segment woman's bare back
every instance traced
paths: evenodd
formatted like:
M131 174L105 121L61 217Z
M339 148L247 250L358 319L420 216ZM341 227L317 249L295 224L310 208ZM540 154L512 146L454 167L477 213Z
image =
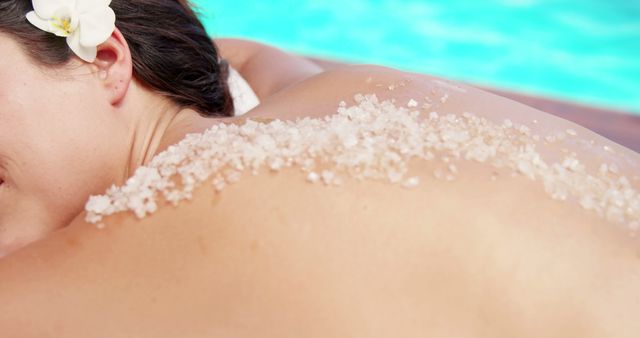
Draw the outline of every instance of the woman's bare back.
M263 168L256 177L247 173L237 182L217 194L208 183L197 188L191 201L182 203L176 208L164 203L154 215L140 220L125 212L106 218L104 230L85 223L81 214L71 226L0 261L0 300L0 326L16 336L167 336L274 336L347 336L370 337L403 336L480 337L485 336L632 337L640 328L632 316L640 307L638 242L626 227L608 221L570 201L552 200L540 182L502 171L495 181L496 170L487 164L468 161L459 163L454 181L435 177L436 161L411 160L408 176L421 176L420 186L410 189L380 181L346 179L342 186L309 185L306 174L290 167L275 173ZM574 150L588 168L596 168L604 161L617 163L619 174L626 174L637 192L638 155L569 122L475 90L433 78L367 66L331 71L295 85L261 104L244 117L292 119L299 115L321 117L334 113L340 100L348 101L357 93L375 93L380 99L395 98L398 105L406 105L412 98L425 109L459 114L468 111L500 124L505 119L530 126L534 133L571 130L587 143L570 138L547 144L540 140L539 152L550 160Z

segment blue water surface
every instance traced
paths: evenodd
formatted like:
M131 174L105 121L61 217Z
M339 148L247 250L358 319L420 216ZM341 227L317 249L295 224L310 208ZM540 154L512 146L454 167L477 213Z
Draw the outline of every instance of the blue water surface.
M640 0L379 0L274 0L266 1L244 0L195 0L208 30L213 37L229 36L256 39L294 52L361 63L378 63L406 70L424 72L483 85L640 113Z

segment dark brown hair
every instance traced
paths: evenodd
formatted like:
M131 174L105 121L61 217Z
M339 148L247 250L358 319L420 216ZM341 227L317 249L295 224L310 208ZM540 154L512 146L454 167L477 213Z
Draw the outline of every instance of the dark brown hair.
M224 60L218 61L218 50L207 33L187 0L112 0L110 6L116 14L116 25L126 39L132 54L134 77L144 85L169 98L179 105L193 108L206 116L232 116L234 107L227 83L228 73L228 65ZM33 26L26 20L25 15L33 9L31 0L0 0L0 31L7 34L18 42L26 53L37 63L48 67L63 66L74 56L64 39L43 31Z

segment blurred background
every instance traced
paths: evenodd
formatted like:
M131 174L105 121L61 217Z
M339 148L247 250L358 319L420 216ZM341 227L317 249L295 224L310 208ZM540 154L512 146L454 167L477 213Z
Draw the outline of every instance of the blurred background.
M214 37L240 37L258 40L300 54L347 62L383 64L410 71L423 72L497 89L575 102L595 107L624 111L640 115L640 0L353 0L274 0L266 1L244 0L193 0L210 34Z

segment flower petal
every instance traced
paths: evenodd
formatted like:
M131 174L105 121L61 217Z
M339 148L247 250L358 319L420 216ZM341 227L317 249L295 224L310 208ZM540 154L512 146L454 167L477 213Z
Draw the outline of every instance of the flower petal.
M37 15L35 11L30 11L32 12L27 13L26 17L29 22L36 27L42 30L47 32L51 32L50 25L49 21L43 19Z
M80 14L80 25L81 33L79 42L83 46L96 46L106 41L111 35L115 29L115 14L111 8L107 7L102 7Z
M67 43L71 49L78 57L87 62L91 63L95 61L97 54L97 46L82 46L80 43L81 30L82 28L82 27L66 38Z
M82 2L83 0L32 0L34 10L39 17L43 19L49 19L53 17L57 9L64 6L68 6L70 8L76 8L76 1Z
M76 8L79 13L83 13L91 11L96 9L108 7L110 5L111 1L112 0L78 0L76 6Z

